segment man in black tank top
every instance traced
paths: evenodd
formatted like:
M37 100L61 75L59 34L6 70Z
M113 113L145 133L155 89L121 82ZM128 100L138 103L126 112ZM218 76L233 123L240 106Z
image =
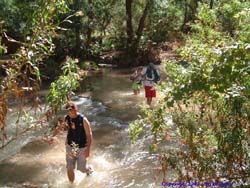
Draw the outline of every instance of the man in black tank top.
M68 102L66 106L67 114L65 117L65 123L61 124L61 126L57 127L49 143L53 143L54 138L60 131L61 130L66 128L68 130L66 142L66 163L68 177L69 181L73 182L75 178L74 170L75 168L76 163L77 165L77 169L84 173L88 175L92 174L93 170L91 167L86 167L86 158L89 157L90 152L90 148L92 141L92 132L90 126L90 124L86 117L85 118L83 114L79 113L77 107L74 102L70 101L71 102Z

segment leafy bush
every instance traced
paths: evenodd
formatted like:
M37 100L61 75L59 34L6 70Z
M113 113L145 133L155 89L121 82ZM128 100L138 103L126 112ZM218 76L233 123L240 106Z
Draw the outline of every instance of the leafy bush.
M6 71L6 77L0 80L0 89L1 93L0 102L1 106L0 115L0 131L2 135L6 135L4 130L6 125L5 120L9 107L9 101L14 99L18 105L18 119L15 126L18 127L18 123L20 118L27 116L27 110L22 107L32 100L31 109L35 111L40 108L40 101L37 93L40 88L41 78L41 74L39 68L45 58L49 56L53 53L54 47L52 40L56 33L55 31L59 23L55 22L54 15L64 12L66 8L62 0L49 0L45 1L43 0L33 1L28 3L24 2L18 2L14 0L6 1L5 0L0 2L1 5L6 5L5 8L0 14L0 18L7 22L6 28L3 30L15 27L13 30L15 34L23 33L22 34L23 41L17 41L21 46L15 54L13 60L1 63L1 67ZM17 130L15 137L10 137L9 141L5 142L7 136L3 136L1 148L5 147L9 143L15 139L18 133ZM20 29L19 25L14 23L19 20L20 18L24 23L18 33L15 29ZM38 117L32 118L31 121L37 124L44 122ZM20 133L21 134L29 130L32 126ZM26 15L18 16L25 12ZM20 6L20 9L16 8ZM9 15L6 17L3 15Z
M72 92L79 86L79 82L78 82L80 78L78 74L79 69L76 63L77 61L70 58L69 57L66 61L64 66L62 67L63 73L57 80L51 83L50 91L48 96L47 97L47 102L54 112L56 112L61 109L62 105L68 100L69 100L71 95L75 93Z
M141 120L132 124L131 135L133 139L141 133L137 131L145 130L147 135L152 134L154 137L153 147L160 157L159 163L161 164L164 177L164 181L173 181L172 177L170 173L175 173L177 181L181 182L200 181L198 182L211 181L236 181L243 185L245 180L249 182L250 163L250 126L249 122L250 118L250 47L249 41L242 40L247 36L246 32L232 38L220 27L221 23L217 22L216 11L210 10L206 5L200 7L198 18L200 18L193 27L195 32L188 39L186 45L181 51L182 59L188 59L189 66L186 68L182 66L177 62L166 62L166 72L169 78L167 82L163 84L162 89L163 97L154 111L145 109ZM243 22L235 29L238 31L242 30ZM176 148L167 147L171 143L176 143ZM171 117L174 125L170 125L167 117ZM245 8L239 10L240 12L245 11ZM245 20L247 24L249 20Z

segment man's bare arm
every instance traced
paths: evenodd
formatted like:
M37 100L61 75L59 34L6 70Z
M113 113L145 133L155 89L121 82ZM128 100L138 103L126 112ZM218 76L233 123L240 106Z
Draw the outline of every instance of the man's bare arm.
M84 118L83 123L83 124L85 131L87 139L87 144L85 154L86 159L88 156L89 156L91 144L92 142L92 129L91 131L89 120L88 122L87 118Z
M65 120L65 116L63 119L58 120L57 125L53 133L51 138L49 140L49 144L53 144L54 141L56 137L61 131L65 129L67 124Z

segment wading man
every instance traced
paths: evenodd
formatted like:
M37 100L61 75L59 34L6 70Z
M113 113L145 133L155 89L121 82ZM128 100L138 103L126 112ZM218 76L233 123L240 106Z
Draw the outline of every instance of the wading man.
M90 124L86 117L85 118L83 114L79 113L76 104L71 101L66 104L67 115L64 118L64 122L58 127L55 130L53 136L49 141L50 144L52 144L54 140L56 135L62 130L67 130L66 149L66 162L67 172L68 178L70 182L74 182L75 176L74 170L77 164L77 169L84 173L88 174L86 175L90 175L93 173L93 169L91 166L87 167L86 160L89 157L91 144L92 142L92 132L90 126Z

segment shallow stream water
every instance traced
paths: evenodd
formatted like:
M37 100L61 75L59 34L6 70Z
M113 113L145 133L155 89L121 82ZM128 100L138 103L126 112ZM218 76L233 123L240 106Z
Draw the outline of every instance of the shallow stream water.
M106 69L103 74L93 76L85 80L81 86L83 88L87 85L93 89L89 97L83 97L84 93L78 93L75 99L79 109L90 121L93 134L93 142L91 150L91 155L88 162L94 166L95 172L93 176L87 177L76 170L76 180L74 184L70 184L67 179L65 164L65 141L66 133L62 133L54 145L50 145L42 139L45 132L41 131L26 134L0 151L0 187L7 188L17 188L22 187L33 188L72 188L142 188L150 188L161 187L161 176L155 169L157 166L155 156L148 154L148 148L150 139L141 139L132 145L128 135L130 122L136 119L139 112L139 105L145 104L144 91L142 88L140 95L134 96L131 90L131 81L129 80L130 70L124 70ZM8 118L8 128L10 132L14 125L16 113L12 113ZM61 114L66 113L63 110Z

